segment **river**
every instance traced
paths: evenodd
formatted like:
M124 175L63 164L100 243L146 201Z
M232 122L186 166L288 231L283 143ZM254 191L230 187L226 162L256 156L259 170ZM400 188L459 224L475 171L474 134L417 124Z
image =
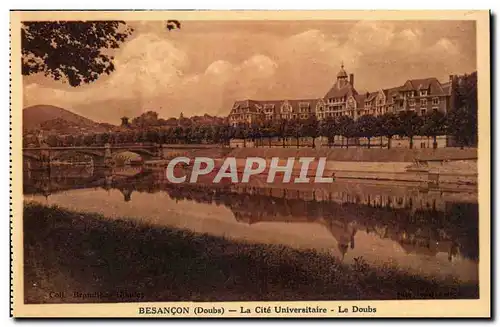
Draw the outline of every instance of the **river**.
M478 214L477 193L453 192L387 183L380 184L340 181L327 185L286 185L258 183L247 185L224 184L216 186L201 182L196 184L169 184L162 171L144 171L141 167L101 170L81 166L52 169L50 173L31 171L24 176L25 201L32 201L47 205L54 205L82 212L100 213L108 219L125 218L156 225L173 227L251 243L278 244L300 249L312 249L329 254L349 263L362 256L372 266L390 265L417 275L443 279L452 276L464 282L478 282Z

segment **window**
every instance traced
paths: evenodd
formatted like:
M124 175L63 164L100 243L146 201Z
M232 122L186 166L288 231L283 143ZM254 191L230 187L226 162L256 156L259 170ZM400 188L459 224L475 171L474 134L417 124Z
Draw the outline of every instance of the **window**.
M427 99L421 99L420 101L420 105L423 106L427 106Z
M427 90L422 90L421 92L420 90L420 95L423 96L427 96Z
M440 98L437 97L433 98L433 102L432 100L433 105L438 105L439 103L439 99Z
M410 99L409 101L409 105L412 107L415 106L415 99Z
M438 108L432 108L433 112L437 112L438 110Z
M426 109L421 109L421 114L423 117L426 113Z

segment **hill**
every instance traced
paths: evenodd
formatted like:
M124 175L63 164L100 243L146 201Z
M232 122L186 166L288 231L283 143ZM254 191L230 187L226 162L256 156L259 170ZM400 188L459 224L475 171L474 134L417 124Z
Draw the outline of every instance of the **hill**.
M34 106L28 107L23 110L23 129L30 130L37 128L56 131L62 133L73 133L78 131L99 132L103 132L107 130L104 126L84 117L62 108L50 105L36 105Z

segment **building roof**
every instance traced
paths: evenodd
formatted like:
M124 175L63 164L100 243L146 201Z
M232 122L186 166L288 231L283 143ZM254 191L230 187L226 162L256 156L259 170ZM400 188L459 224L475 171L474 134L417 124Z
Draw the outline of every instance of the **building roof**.
M441 87L442 87L445 94L447 95L451 95L451 82L447 82L445 83L441 83Z
M344 66L342 63L341 68L337 75L338 78L346 78L348 76L345 70L344 71Z
M237 108L249 109L248 113L264 113L269 114L269 108L264 108L268 106L272 107L272 114L280 114L282 105L286 102L292 107L291 113L300 113L300 103L309 103L312 112L314 112L317 104L321 100L326 100L332 98L348 97L353 96L357 103L357 108L364 108L365 102L369 102L375 99L380 91L371 92L369 93L359 94L350 82L340 77L348 77L343 65L337 75L337 80L323 98L308 99L272 100L252 100L250 99L234 102L233 110ZM428 77L430 78L414 79L407 80L403 85L391 88L381 89L386 98L386 104L392 104L394 98L401 99L404 91L414 91L427 90L430 95L443 96L451 94L451 82L440 83L435 77Z
M260 112L260 110L257 105L258 104L257 102L253 100L248 99L246 100L235 101L235 102L233 105L232 111L235 109L249 109L248 113L249 112L252 113L256 113Z
M384 93L386 94L386 102L390 104L391 103L393 103L393 99L395 95L397 99L400 95L400 93L399 93L402 87L400 86L391 88L387 89L384 89Z
M295 100L288 100L288 102L292 107L292 112L295 113L300 113L300 104L308 104L311 111L309 112L313 113L315 110L316 105L318 101L318 99L301 99Z
M324 97L326 99L330 98L334 98L353 95L357 94L357 92L351 84L347 82L343 85L339 85L339 81L337 81L327 93Z
M401 87L401 91L409 91L413 90L417 91L424 90L429 90L430 95L446 95L440 82L434 77L418 79L407 80L403 86Z
M356 101L357 105L357 109L361 109L365 107L364 106L366 98L366 94L356 94L354 97Z
M273 114L281 113L280 112L282 105L286 102L290 105L292 109L291 113L300 113L300 104L308 104L312 114L315 110L316 105L320 99L315 99L302 99L280 100L254 100L248 99L234 102L233 109L250 109L250 112L261 113L266 113L266 106L272 107Z
M372 93L367 93L366 96L365 102L370 102L374 100L378 95L378 92L370 92Z

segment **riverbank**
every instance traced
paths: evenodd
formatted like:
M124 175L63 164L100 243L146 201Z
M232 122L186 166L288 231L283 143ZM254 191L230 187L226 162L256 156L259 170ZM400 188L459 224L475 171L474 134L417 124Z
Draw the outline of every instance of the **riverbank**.
M240 242L178 229L155 226L127 219L109 220L98 214L82 213L25 202L24 213L25 303L91 302L184 301L267 301L319 300L461 298L478 298L478 285L473 283L460 283L452 278L441 280L428 279L401 271L394 267L372 268L360 256L353 265L343 264L339 259L311 250L298 250L278 245L263 245Z

